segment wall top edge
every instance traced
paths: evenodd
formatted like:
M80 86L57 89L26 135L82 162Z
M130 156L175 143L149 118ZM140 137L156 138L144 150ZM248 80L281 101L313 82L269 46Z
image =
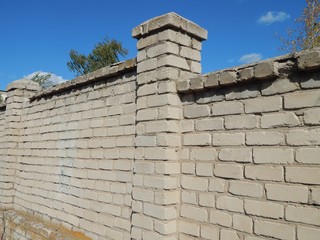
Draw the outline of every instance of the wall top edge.
M137 65L136 58L135 58L121 62L116 63L99 69L83 76L80 76L72 80L64 82L55 86L51 88L45 89L39 92L31 98L31 101L47 96L48 96L64 91L95 82L102 79L102 78L106 78L115 76L119 74L131 71L135 69Z
M281 56L254 63L238 66L204 74L191 79L186 79L177 81L177 92L183 93L230 86L241 84L251 81L272 80L288 73L288 71L300 71L302 72L320 70L320 48L315 48L311 50L306 50Z
M145 22L136 27L132 31L132 37L138 39L149 35L153 32L159 31L161 29L171 28L181 30L191 35L200 40L206 40L208 36L207 30L187 19L182 17L174 12L171 12L164 15L156 17Z

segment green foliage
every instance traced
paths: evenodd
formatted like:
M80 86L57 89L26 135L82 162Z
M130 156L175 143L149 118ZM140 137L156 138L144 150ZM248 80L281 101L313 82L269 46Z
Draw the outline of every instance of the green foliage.
M306 7L304 8L301 16L294 21L298 24L296 29L288 29L286 37L280 36L279 38L282 43L282 47L279 49L284 52L294 52L302 50L311 49L315 47L320 47L320 22L319 24L320 16L320 4L319 0L306 0Z
M126 56L128 52L127 49L123 49L121 42L117 42L116 40L108 40L106 37L103 42L99 42L94 48L91 53L87 56L76 51L72 49L69 54L71 60L67 64L70 71L75 72L77 76L84 75L119 61L119 55Z
M31 80L38 83L38 84L44 88L48 88L53 86L54 84L54 82L50 80L50 79L52 75L50 73L46 74L42 74L41 76L40 72L38 72L29 80Z

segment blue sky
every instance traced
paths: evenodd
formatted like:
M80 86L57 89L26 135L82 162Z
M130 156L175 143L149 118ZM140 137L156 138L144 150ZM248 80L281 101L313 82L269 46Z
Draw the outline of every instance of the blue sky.
M278 50L280 43L274 36L275 32L284 35L288 27L294 26L294 20L300 15L306 0L173 0L125 0L119 1L89 0L0 0L0 89L5 89L9 82L22 78L36 71L50 72L69 80L75 77L68 69L66 65L69 59L69 50L74 49L82 53L88 54L97 42L102 41L106 35L122 42L123 46L129 50L129 54L125 59L136 57L136 40L131 37L131 29L149 19L170 12L175 12L207 29L209 37L203 44L202 59L202 68L204 73L242 64L248 61L269 58L283 54Z

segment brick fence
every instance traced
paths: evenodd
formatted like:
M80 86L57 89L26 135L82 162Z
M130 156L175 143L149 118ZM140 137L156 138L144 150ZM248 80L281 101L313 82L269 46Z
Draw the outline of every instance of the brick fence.
M207 38L207 31L173 12L150 20L133 29L132 36L137 39L137 58L109 66L43 91L37 84L26 80L16 81L8 85L6 104L0 107L0 177L1 239L109 239L180 240L201 239L226 240L320 240L320 50L304 51L260 62L201 75L201 42Z

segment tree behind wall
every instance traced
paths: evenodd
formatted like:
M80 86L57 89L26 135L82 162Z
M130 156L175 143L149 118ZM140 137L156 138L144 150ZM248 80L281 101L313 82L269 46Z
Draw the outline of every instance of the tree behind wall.
M77 77L99 69L119 61L119 55L126 56L128 52L127 49L123 48L121 43L114 40L108 40L106 37L103 42L99 42L88 56L84 55L72 49L69 54L71 60L67 64L70 71L75 72Z
M286 37L281 36L279 37L282 44L280 50L284 52L294 52L302 50L311 49L315 47L320 47L320 22L319 24L320 16L320 4L319 0L306 0L306 7L304 8L301 16L295 20L297 27L294 29L288 29Z

